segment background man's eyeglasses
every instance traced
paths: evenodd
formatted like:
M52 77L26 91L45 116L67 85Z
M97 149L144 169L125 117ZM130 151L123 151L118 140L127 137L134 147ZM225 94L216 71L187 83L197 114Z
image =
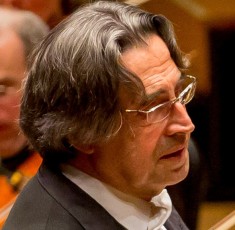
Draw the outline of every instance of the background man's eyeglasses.
M146 111L142 110L134 110L126 109L125 112L129 113L134 112L143 113L141 114L146 114L146 118L147 122L151 124L160 122L167 118L170 113L172 107L174 103L179 102L184 105L185 105L191 101L194 96L196 87L196 78L192 76L188 75L184 75L179 81L177 85L178 89L177 88L176 95L177 97L171 100L158 105L153 107L150 109Z

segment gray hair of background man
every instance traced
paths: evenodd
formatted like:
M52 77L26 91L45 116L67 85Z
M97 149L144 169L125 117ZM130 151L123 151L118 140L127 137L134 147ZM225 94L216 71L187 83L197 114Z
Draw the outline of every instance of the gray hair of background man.
M85 146L95 144L101 141L106 141L114 135L120 126L122 118L122 109L119 102L119 95L120 89L126 92L131 101L139 97L145 96L144 86L138 77L126 69L120 59L122 52L129 48L139 44L144 44L144 40L151 34L157 34L164 40L170 51L172 57L179 69L183 70L187 68L188 61L177 45L172 25L164 16L145 12L137 7L118 2L108 2L102 1L88 4L83 6L52 30L44 40L36 49L33 55L31 67L25 87L21 110L20 124L24 132L36 150L40 152L43 158L62 161L74 156L75 151L72 144L85 145Z
M26 58L28 58L33 49L38 42L42 40L42 39L49 31L49 30L48 26L44 23L40 17L31 12L23 10L12 9L3 7L0 7L0 31L5 28L6 29L11 29L19 36L22 41L24 46L25 54Z

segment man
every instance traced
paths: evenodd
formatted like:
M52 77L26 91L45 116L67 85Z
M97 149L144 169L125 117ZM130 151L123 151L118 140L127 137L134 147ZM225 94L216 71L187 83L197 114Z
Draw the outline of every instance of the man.
M180 182L187 176L189 167L188 144L194 126L184 106L193 98L196 85L196 78L185 74L188 61L177 45L171 23L163 16L149 13L123 3L102 1L83 6L55 28L36 49L33 56L22 101L20 120L21 127L35 149L40 152L44 160L37 175L28 183L18 198L3 229L7 230L22 229L26 230L49 229L63 230L68 229L126 229L131 230L162 229L188 229L171 203L166 187Z
M6 9L2 7L0 10L0 213L1 219L0 226L5 217L3 213L7 214L6 210L11 205L28 178L35 174L41 162L41 158L38 153L34 153L29 148L26 138L20 130L19 123L19 110L20 100L22 95L21 86L27 70L27 59L29 54L32 50L36 42L40 41L45 36L48 31L48 27L46 25L41 19L30 12L19 11Z
M203 163L202 154L199 148L196 143L196 141L191 138L189 144L189 154L190 168L187 179L182 182L176 185L168 187L168 191L175 206L183 219L187 225L191 230L196 229L198 218L199 208L204 196L203 194L206 194L206 187L204 181ZM86 0L21 0L0 0L0 5L4 5L10 7L14 7L20 9L28 10L33 12L40 16L49 26L51 29L55 26L61 21L71 14L74 10L84 3L90 1ZM189 213L188 211L189 207L192 211Z

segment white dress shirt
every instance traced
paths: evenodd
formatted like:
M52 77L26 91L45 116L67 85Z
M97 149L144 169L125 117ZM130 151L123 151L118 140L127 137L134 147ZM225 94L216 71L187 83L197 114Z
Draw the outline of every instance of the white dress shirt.
M172 203L166 189L165 189L158 195L152 198L151 202L146 201L129 195L122 192L92 177L69 165L63 165L62 168L63 174L70 180L87 193L109 212L119 223L129 230L165 230L164 224L170 215L172 210Z

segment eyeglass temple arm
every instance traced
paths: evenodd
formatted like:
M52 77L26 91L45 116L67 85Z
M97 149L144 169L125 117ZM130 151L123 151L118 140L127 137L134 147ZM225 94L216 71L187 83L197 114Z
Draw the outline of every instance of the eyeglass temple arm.
M178 98L181 98L185 93L191 89L192 89L194 82L191 83L179 94Z

